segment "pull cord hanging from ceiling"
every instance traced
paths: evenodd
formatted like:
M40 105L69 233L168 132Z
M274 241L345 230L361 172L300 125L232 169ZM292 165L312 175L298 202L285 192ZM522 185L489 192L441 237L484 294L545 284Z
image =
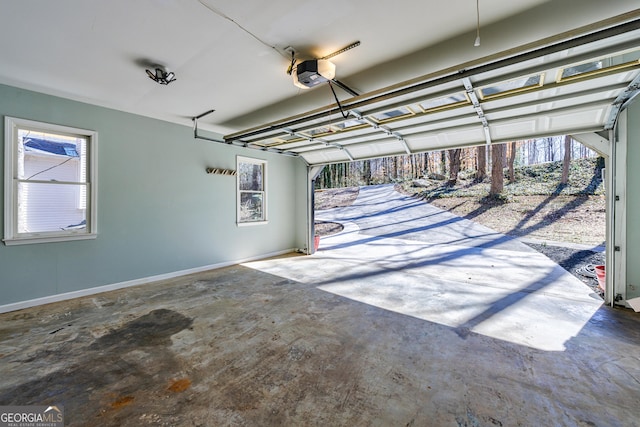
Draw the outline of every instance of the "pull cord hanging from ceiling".
M475 48L480 46L480 17L479 4L479 0L476 0L476 18L477 16L476 25L476 38L474 44Z

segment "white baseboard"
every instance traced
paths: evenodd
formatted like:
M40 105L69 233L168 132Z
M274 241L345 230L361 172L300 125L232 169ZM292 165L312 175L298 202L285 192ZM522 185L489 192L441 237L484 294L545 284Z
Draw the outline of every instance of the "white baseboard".
M144 284L175 278L243 263L281 255L293 252L295 249L286 250L238 260L214 264L183 270L152 276L127 281L69 292L47 296L39 298L2 305L0 305L0 313L4 313L41 305L87 296Z

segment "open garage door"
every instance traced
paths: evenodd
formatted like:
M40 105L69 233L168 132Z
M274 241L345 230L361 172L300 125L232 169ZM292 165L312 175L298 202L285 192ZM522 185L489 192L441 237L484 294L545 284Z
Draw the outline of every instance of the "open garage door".
M226 136L226 142L264 150L273 151L302 157L310 166L460 147L505 142L552 135L602 132L613 127L619 108L618 100L637 90L640 71L640 19L612 27L529 49L521 48L517 54L495 56L431 74L312 111Z
M506 142L568 133L587 146L601 153L607 160L608 231L607 238L609 249L618 249L614 236L620 233L620 218L616 217L614 183L620 184L616 164L620 159L611 143L619 114L640 90L640 20L636 19L610 26L598 25L578 30L508 52L434 73L298 115L226 136L225 142L251 148L302 157L309 166L310 179L317 175L322 165L437 150ZM616 288L616 282L623 286L625 281L607 274L606 302L613 303L624 298L624 292ZM618 267L626 255L608 250L607 265ZM312 194L311 183L307 191Z

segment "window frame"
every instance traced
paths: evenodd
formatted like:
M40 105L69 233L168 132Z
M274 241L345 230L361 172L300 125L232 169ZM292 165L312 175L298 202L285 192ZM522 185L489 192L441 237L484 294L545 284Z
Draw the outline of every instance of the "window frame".
M5 128L4 143L5 150L4 173L4 230L3 241L6 246L14 245L59 242L92 239L97 238L97 159L98 133L95 131L31 120L5 116L4 124ZM18 134L20 129L24 129L47 133L81 137L86 140L86 149L87 153L86 164L87 171L84 183L87 192L86 205L86 228L82 230L73 229L24 233L18 232L18 201L19 193L17 189L18 185ZM43 181L37 183L46 185L50 184L57 185L54 181Z
M267 178L267 161L262 159L240 156L236 156L236 197L237 201L236 206L236 224L239 226L263 225L268 223ZM241 205L242 193L254 193L258 192L262 194L262 219L253 221L242 220L241 215ZM262 191L250 190L241 190L241 175L240 164L245 163L256 165L260 165L262 168Z

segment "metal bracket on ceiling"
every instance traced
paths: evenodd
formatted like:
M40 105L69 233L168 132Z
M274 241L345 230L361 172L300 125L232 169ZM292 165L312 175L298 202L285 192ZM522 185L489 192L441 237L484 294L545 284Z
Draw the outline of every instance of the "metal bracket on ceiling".
M619 116L622 111L630 105L638 94L640 94L640 73L627 87L622 93L620 93L613 103L609 118L605 124L604 130L611 130L614 128Z
M336 147L343 151L346 154L350 161L355 161L355 159L349 151L349 150L344 147L344 146L337 144L333 144L329 143L328 145L331 145Z
M351 110L350 112L356 119L365 123L369 125L374 129L376 129L376 130L380 128L380 125L369 117L364 117L359 111L355 110Z
M330 147L338 149L344 152L350 161L355 161L355 159L352 155L347 148L342 145L335 143L322 140L314 139L312 140L322 142L326 147Z
M194 139L199 139L204 140L221 143L226 143L226 141L218 139L208 137L200 135L198 132L198 120L205 116L206 116L216 111L214 110L216 109L212 109L192 118L192 119L194 126L193 128L194 132Z
M327 147L332 147L340 150L345 152L350 161L355 161L355 158L351 154L348 149L346 149L343 145L336 143L323 140L318 138L310 137L290 129L284 129L285 132L291 136L294 136L305 139L310 142L319 143L324 145Z
M407 141L405 140L403 136L396 132L391 132L390 135L391 136L395 137L402 145L406 153L409 155L413 154L413 153L408 145Z
M351 110L351 114L355 116L359 120L369 125L374 129L382 132L389 136L391 136L395 138L402 144L405 151L409 155L413 153L404 137L400 133L392 131L390 128L381 125L376 122L369 117L365 117L359 112L355 110Z
M476 93L472 83L468 77L461 78L461 80L465 88L466 92L481 123L482 124L486 142L487 146L491 144L491 138L489 130L489 124L487 119L482 108L480 101Z
M285 155L293 157L301 157L298 153L283 151L285 150L280 150L269 147L260 146L235 139L218 139L209 137L199 134L198 129L198 120L214 112L216 110L212 109L192 118L194 134L194 139L198 139L207 141L220 143L228 145L233 145L251 149Z

